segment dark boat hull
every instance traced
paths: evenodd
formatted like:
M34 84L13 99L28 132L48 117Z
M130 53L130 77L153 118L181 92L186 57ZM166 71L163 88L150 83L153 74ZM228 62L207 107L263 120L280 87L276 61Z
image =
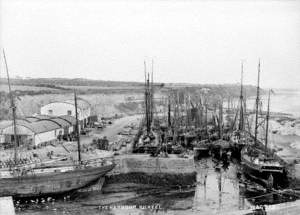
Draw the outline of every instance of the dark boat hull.
M209 147L194 147L193 152L194 150L194 158L196 159L200 159L206 157L210 156L209 155Z
M261 170L252 163L245 159L243 159L243 155L242 154L241 159L243 167L244 173L247 177L260 184L267 187L271 185L276 187L279 186L283 185L286 177L284 171L263 171ZM273 180L271 183L270 179L270 176L272 175Z
M273 175L279 175L283 173L266 172L263 172L253 168L245 163L243 162L242 161L244 172L245 170L245 173L255 177L258 178L265 180L266 180L270 177L271 173Z
M102 177L108 172L113 169L115 164L97 167L83 168L79 168L72 171L64 172L51 173L43 175L35 175L25 176L10 178L0 178L0 196L27 197L41 196L50 195L55 195L69 192L83 188L88 186L92 184Z
M232 143L231 141L230 146L232 153L232 157L237 158L235 159L241 160L241 150L246 146L242 144Z

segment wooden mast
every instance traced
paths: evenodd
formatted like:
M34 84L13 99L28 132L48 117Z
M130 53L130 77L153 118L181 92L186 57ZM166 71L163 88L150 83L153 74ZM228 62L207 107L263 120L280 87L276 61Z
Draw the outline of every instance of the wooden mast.
M269 129L269 125L270 109L270 94L271 90L269 90L268 97L268 104L267 108L266 123L266 129L265 144L265 153L267 154L268 137Z
M188 100L187 95L184 95L184 104L186 116L186 123L185 121L186 126L185 127L187 131L187 129L189 124L189 120L188 107Z
M146 70L146 62L144 59L144 76L145 86L145 90L146 88L147 79Z
M241 82L240 97L240 112L239 125L239 129L240 131L244 130L244 115L243 100L244 100L243 95L243 62L241 62Z
M148 136L150 133L151 121L150 123L151 118L150 107L151 107L151 103L150 103L151 101L150 96L151 98L150 87L150 79L149 74L148 72L147 85L147 97L146 95L147 101L147 111L146 109L147 115L147 132Z
M199 128L203 126L203 106L202 101L200 96L199 109L199 125L198 126Z
M151 95L150 100L151 98L150 105L150 121L152 124L153 119L154 103L154 90L153 86L154 84L153 79L154 63L153 59L152 58L152 63L151 78Z
M149 73L146 72L146 63L144 60L144 65L145 81L145 111L146 127L146 131L148 136L150 132L150 118L151 116L150 111L149 109L151 105L150 103L151 101L150 96L150 86Z
M170 98L170 94L168 97L168 127L171 127L171 107Z
M258 73L257 86L257 90L256 105L255 120L255 130L254 143L255 145L257 141L258 127L258 116L259 100L260 92L259 92L260 76L260 60L259 58L258 69Z
M78 160L80 164L81 162L81 154L80 139L79 128L78 117L77 102L76 90L74 88L74 97L75 109L76 125L76 131L77 139L78 155Z
M219 138L222 139L223 137L223 99L221 99L219 106Z
M206 100L205 103L205 131L207 136L209 136L208 131L208 105Z
M17 139L16 124L16 107L14 103L14 99L12 94L10 80L8 68L6 57L4 49L3 50L3 55L6 69L8 85L9 87L9 91L11 106L13 119L14 137L14 160L16 165L17 163L17 147L19 146L18 137Z
M174 129L173 134L173 143L177 143L178 132L179 122L179 98L178 91L176 91L176 94L174 96L174 101L175 99L174 104L175 104L174 107L174 112L173 125Z
M144 92L145 90L144 95L144 106L145 104L144 113L144 119L147 125L147 79L146 66L146 62L144 59L144 82L145 80L144 87Z

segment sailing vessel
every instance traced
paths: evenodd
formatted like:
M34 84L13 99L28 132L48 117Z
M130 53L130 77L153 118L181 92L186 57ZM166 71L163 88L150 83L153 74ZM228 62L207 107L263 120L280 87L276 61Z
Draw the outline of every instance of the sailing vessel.
M258 108L260 99L259 98L259 91L260 69L260 61L258 67L258 76L257 93L256 102L255 125L255 129L254 140L253 144L249 144L241 150L241 160L246 174L252 178L261 182L269 188L271 188L275 185L277 185L284 175L284 167L280 163L268 149L267 145L268 143L269 118L270 114L270 91L269 91L267 112L266 119L266 129L265 144L264 144L258 140Z
M192 143L193 147L194 154L194 158L198 159L204 157L208 156L211 149L210 148L210 139L208 129L207 123L208 125L208 118L207 114L208 110L207 106L209 105L205 104L205 128L204 135L202 131L199 136L201 137L201 140L196 140ZM203 108L201 106L201 113L202 115L202 110Z
M87 161L85 165L81 163L70 165L42 165L44 164L34 166L32 165L18 165L12 168L0 169L0 196L27 197L54 195L65 193L77 190L86 187L95 183L108 172L114 168L114 164L108 161L101 162L99 159L94 161Z
M136 153L149 153L153 155L155 155L160 147L159 141L159 137L158 133L154 131L153 126L153 117L154 101L153 74L153 60L152 63L152 67L151 84L150 81L149 72L147 75L146 68L146 63L144 60L144 64L145 86L145 94L144 98L145 106L145 113L143 121L140 128L141 129L140 136L136 144L135 144L133 152Z
M17 151L19 144L17 136L16 115L16 108L12 94L7 64L4 49L3 52L4 60L6 67L7 77L13 118L14 138L14 160L8 167L0 169L0 196L29 197L51 195L55 195L77 190L88 186L96 182L108 172L114 168L115 164L109 161L101 159L85 160L81 160L80 141L78 125L77 99L75 90L74 93L76 120L76 128L78 152L78 161L72 162L62 161L63 159L44 162L22 164L18 158L18 153Z
M230 143L232 150L232 156L236 157L236 158L240 159L241 150L247 145L251 142L251 138L245 128L246 114L246 106L244 96L243 79L243 75L244 69L243 62L241 62L241 81L239 103L239 107L237 112L236 113L235 118L233 122L232 129L234 129L232 133L229 138L230 139ZM238 122L237 124L237 120L238 118Z

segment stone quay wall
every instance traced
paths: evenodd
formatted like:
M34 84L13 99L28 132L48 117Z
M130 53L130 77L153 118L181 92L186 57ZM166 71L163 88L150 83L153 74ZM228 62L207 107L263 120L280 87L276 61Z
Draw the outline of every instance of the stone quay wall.
M159 157L151 157L147 154L132 154L128 155L124 155L118 156L114 158L114 162L116 163L116 167L110 172L106 176L106 184L115 183L131 183L148 184L160 186L176 187L180 187L191 186L195 184L196 180L196 171L193 157L185 158L178 158L180 157L169 155L171 156L167 158Z

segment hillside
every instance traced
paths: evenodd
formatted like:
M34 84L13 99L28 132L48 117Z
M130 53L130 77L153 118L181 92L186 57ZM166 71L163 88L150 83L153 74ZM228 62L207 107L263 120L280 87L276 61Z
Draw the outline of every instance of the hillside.
M141 111L144 89L144 83L134 82L124 82L108 81L81 79L65 79L61 78L51 79L12 79L12 88L17 106L17 115L21 117L39 112L40 107L44 104L55 101L64 100L73 98L73 91L75 88L79 96L89 101L92 105L93 114L102 115L127 114L132 114ZM195 95L203 90L207 91L209 96L216 97L222 96L225 99L229 97L234 98L238 98L240 91L240 86L237 84L214 85L210 84L182 84L170 83L166 84L160 83L155 83L155 97L160 98L170 91L174 90L178 90L182 92L188 92ZM8 87L5 79L0 79L0 93L1 98L0 103L0 119L6 119L10 118L9 110L10 104L8 93ZM252 86L245 86L245 91L247 96L254 96L256 92L256 87Z
M27 95L50 94L65 93L69 93L76 89L81 94L113 93L123 93L132 92L133 89L136 92L143 92L144 88L144 82L133 82L111 81L96 80L86 79L77 79L55 78L36 78L34 79L11 79L12 88L18 96ZM225 96L231 95L231 96L235 97L239 95L240 88L239 84L193 84L171 83L154 83L155 88L163 91L167 91L173 89L189 89L189 91L194 91L198 89L205 88L209 89L211 93L218 94ZM8 92L7 80L2 78L0 81L0 91ZM245 86L246 91L249 96L255 95L256 87L249 85Z

